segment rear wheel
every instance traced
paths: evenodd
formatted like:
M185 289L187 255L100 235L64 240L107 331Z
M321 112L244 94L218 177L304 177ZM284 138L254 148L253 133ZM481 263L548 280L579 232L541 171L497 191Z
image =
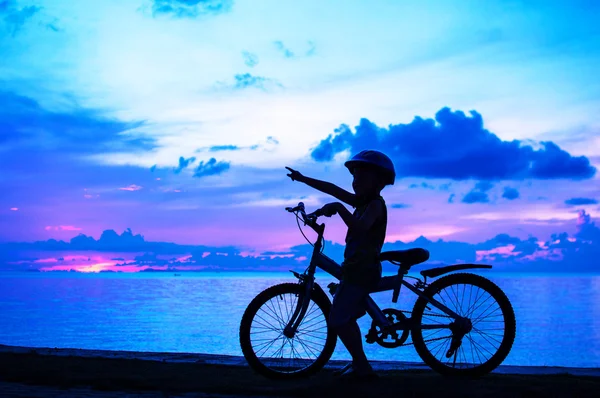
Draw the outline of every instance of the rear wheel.
M240 342L243 354L251 367L260 374L270 378L288 379L308 376L318 371L327 363L334 351L337 337L328 326L328 317L331 305L329 299L320 288L312 291L307 311L293 338L286 337L283 332L295 309L299 299L304 293L304 288L299 284L285 283L270 287L256 296L248 306L242 318L240 329Z
M507 297L499 287L488 279L475 274L459 273L446 276L432 283L425 291L426 297L432 297L459 315L469 319L471 328L460 340L458 347L452 345L453 332L457 338L454 320L420 296L416 302L412 313L413 323L412 337L416 351L425 363L434 370L444 375L476 377L489 373L502 363L509 353L516 335L516 323L514 311ZM423 325L446 325L454 323L452 328L424 329Z

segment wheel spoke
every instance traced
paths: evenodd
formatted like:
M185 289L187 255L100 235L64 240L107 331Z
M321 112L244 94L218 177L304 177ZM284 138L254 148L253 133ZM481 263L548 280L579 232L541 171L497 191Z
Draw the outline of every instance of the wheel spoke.
M283 337L283 338L285 337L281 336L276 339L273 340L269 343L263 343L265 344L264 351L258 352L255 354L259 357L262 356L261 352L262 352L266 353L271 346L278 340Z
M478 305L473 307L472 311L471 312L468 316L469 317L473 315L471 314L474 314L476 310L486 303L492 297L490 294L485 300Z
M266 323L264 324L255 320L254 319L254 323L256 323L266 329L268 329L272 331L279 332L282 330L278 329L277 329L269 325L268 326L268 321L257 314L255 315L264 322Z
M308 325L304 325L304 327L313 327L320 324L324 322L325 324L326 322L326 320L325 319L321 319Z
M501 310L499 306L497 308L492 311L488 314L484 316L484 314L482 314L476 318L475 318L471 320L473 324L475 324L480 320L483 318L490 318L499 317L497 316L503 317L503 315L500 311L500 314L495 315L491 315L494 314L496 311Z
M284 328L286 323L280 313L279 314L276 308L275 309L275 304L272 299L269 302L271 306L271 310L272 310L276 320L279 322L282 329Z
M264 305L271 311L269 312L268 312L265 310L261 309L264 313L277 322L282 329L284 328L284 326L281 321L281 320L277 318L277 314L273 312L273 311L268 305Z
M475 295L475 299L472 304L469 305L466 315L466 317L470 317L472 313L472 311L474 307L477 303L479 299L479 292L483 290L476 286L477 287L477 291Z
M304 342L301 338L296 337L298 341L303 347L305 351L305 353L313 355L315 359L318 357L308 343Z
M458 292L455 292L453 288L451 290L456 301L456 305L455 308L457 313L462 316L462 311L461 313L460 307L458 295ZM458 286L457 289L458 291Z
M280 320L281 318L283 324L287 324L288 320L289 322L289 317L285 317L283 314L283 311L281 307L281 302L280 304L281 298L278 302L277 300L277 307L279 311L280 316ZM281 296L280 296L278 297L283 297Z
M476 342L471 338L473 337L466 335L467 339L472 343L476 350L479 349L476 347L480 347L482 350L487 352L490 356L490 357L494 355L482 345ZM480 351L481 353L481 350Z
M485 335L486 334L480 333L481 332L475 330L475 332L479 334L487 342L491 345L493 346L493 345L490 341ZM490 338L499 344L498 345L498 347L501 343L502 342L497 340L494 338Z

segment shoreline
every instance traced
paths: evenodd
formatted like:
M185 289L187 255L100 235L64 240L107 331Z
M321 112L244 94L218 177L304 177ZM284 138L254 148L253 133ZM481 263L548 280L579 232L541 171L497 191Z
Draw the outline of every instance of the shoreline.
M357 397L371 396L384 397L411 396L462 397L590 397L596 397L600 387L600 368L536 367L501 366L495 372L478 379L464 379L444 377L432 371L423 364L402 362L371 361L380 378L374 382L358 384L341 380L333 375L333 370L348 363L340 360L330 361L322 371L309 378L287 381L269 380L257 374L249 368L244 358L236 356L187 353L165 353L9 346L0 345L0 389L2 397L44 397L48 396L97 398L130 396L183 397L228 397L232 396L259 397L330 397L334 396Z
M197 353L155 352L67 348L34 347L13 346L0 344L0 353L47 355L59 357L67 357L115 359L153 361L164 363L192 363L208 365L215 365L237 367L248 367L246 359L242 356L209 354ZM494 374L517 375L565 375L591 377L600 377L600 367L529 366L507 365L501 365L491 373ZM432 372L430 368L423 363L415 362L372 360L370 362L376 371L417 371ZM349 361L343 360L331 360L326 364L325 369L337 369L342 367Z

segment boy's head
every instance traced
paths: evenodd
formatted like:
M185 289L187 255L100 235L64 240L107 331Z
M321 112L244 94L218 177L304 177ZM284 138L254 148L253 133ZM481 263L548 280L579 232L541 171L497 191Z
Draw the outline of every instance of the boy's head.
M387 185L393 185L395 178L395 171L393 163L390 158L381 152L372 150L365 150L358 153L344 164L354 176L353 184L353 188L356 194L360 196L366 195L367 196L378 194Z

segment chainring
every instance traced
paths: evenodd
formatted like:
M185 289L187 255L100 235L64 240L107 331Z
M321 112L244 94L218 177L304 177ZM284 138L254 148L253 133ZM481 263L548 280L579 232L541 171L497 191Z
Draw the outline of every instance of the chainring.
M402 330L382 331L382 328L373 321L371 325L371 329L370 333L374 333L376 336L374 342L385 348L395 348L403 345L406 340L408 339L410 332L409 328ZM402 313L402 311L391 308L387 308L382 310L383 313L389 321L393 324L404 321L408 318Z

